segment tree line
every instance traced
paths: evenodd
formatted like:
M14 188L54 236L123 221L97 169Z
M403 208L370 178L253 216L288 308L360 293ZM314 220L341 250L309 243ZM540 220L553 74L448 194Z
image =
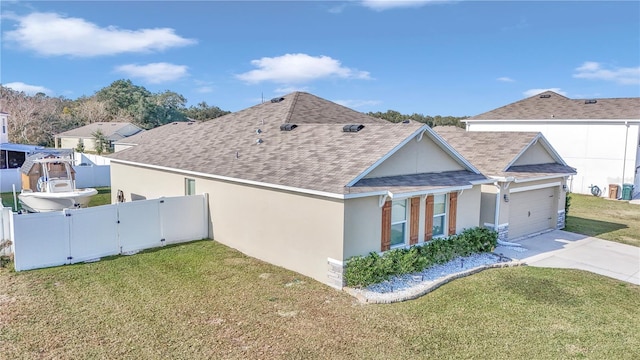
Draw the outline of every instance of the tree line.
M142 86L133 84L129 79L116 80L108 86L101 89L91 96L83 96L74 100L63 97L50 97L43 93L31 95L0 85L0 110L9 114L9 140L14 143L33 144L50 147L54 145L54 135L75 128L95 122L130 122L144 129L149 129L172 122L192 120L204 121L213 119L231 113L202 101L194 106L186 107L187 99L180 94L168 90L154 94ZM368 115L396 123L406 120L412 120L432 126L454 125L464 128L460 120L467 117L437 116L427 116L420 114L405 115L393 109L386 112L369 112Z
M168 90L154 94L142 86L135 85L129 80L118 80L91 96L83 96L74 100L63 97L50 97L43 93L31 95L0 85L0 110L10 115L8 132L10 141L15 143L34 144L53 147L55 134L95 122L131 122L144 129L149 129L175 121L199 120L203 121L219 117L230 112L202 102L194 106L186 107L187 99L180 94Z
M465 129L465 124L460 121L468 118L468 116L461 117L447 116L439 116L441 115L432 116L415 113L410 115L402 114L400 112L393 110L389 110L386 112L370 112L366 114L373 117L384 119L394 123L401 122L407 120L411 120L426 124L430 127L441 126L456 126Z

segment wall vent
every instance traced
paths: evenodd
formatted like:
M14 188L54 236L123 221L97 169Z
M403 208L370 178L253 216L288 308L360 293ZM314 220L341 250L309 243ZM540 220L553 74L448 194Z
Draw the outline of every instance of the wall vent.
M585 104L593 104L597 103L597 100L593 99L587 99L589 100L585 100Z
M287 123L280 125L280 130L283 131L291 131L296 128L297 128L297 125L295 124Z
M541 98L549 98L552 96L549 94L544 94L539 96Z
M345 125L343 128L343 132L358 132L364 128L364 125L360 124L352 124L348 125Z
M277 98L273 98L269 101L271 101L271 103L278 103L286 99L283 97L275 97Z

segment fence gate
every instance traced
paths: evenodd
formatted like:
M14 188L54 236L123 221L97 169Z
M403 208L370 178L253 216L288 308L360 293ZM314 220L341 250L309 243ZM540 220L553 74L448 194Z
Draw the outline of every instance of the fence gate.
M207 194L199 195L153 199L123 203L80 209L68 209L58 212L27 214L11 214L10 219L12 226L11 237L14 244L14 258L16 271L47 267L86 261L106 256L119 254L176 243L207 238L209 225L207 207Z

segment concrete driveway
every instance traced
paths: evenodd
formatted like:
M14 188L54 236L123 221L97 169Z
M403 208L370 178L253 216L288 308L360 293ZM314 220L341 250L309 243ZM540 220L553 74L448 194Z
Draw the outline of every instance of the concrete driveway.
M532 237L514 241L523 247L499 246L493 252L515 259L525 261L529 266L579 269L588 271L635 284L640 285L640 248L587 236L559 230L555 230Z

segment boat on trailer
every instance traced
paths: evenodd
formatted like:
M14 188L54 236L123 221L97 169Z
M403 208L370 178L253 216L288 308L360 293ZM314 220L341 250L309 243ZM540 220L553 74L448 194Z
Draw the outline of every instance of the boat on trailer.
M75 184L74 172L72 166L73 160L68 157L47 157L32 160L33 164L26 175L23 173L23 189L18 196L20 202L23 209L29 212L44 212L59 211L69 208L82 208L87 207L91 197L98 193L96 189L92 188L76 189ZM33 176L38 176L34 186Z

